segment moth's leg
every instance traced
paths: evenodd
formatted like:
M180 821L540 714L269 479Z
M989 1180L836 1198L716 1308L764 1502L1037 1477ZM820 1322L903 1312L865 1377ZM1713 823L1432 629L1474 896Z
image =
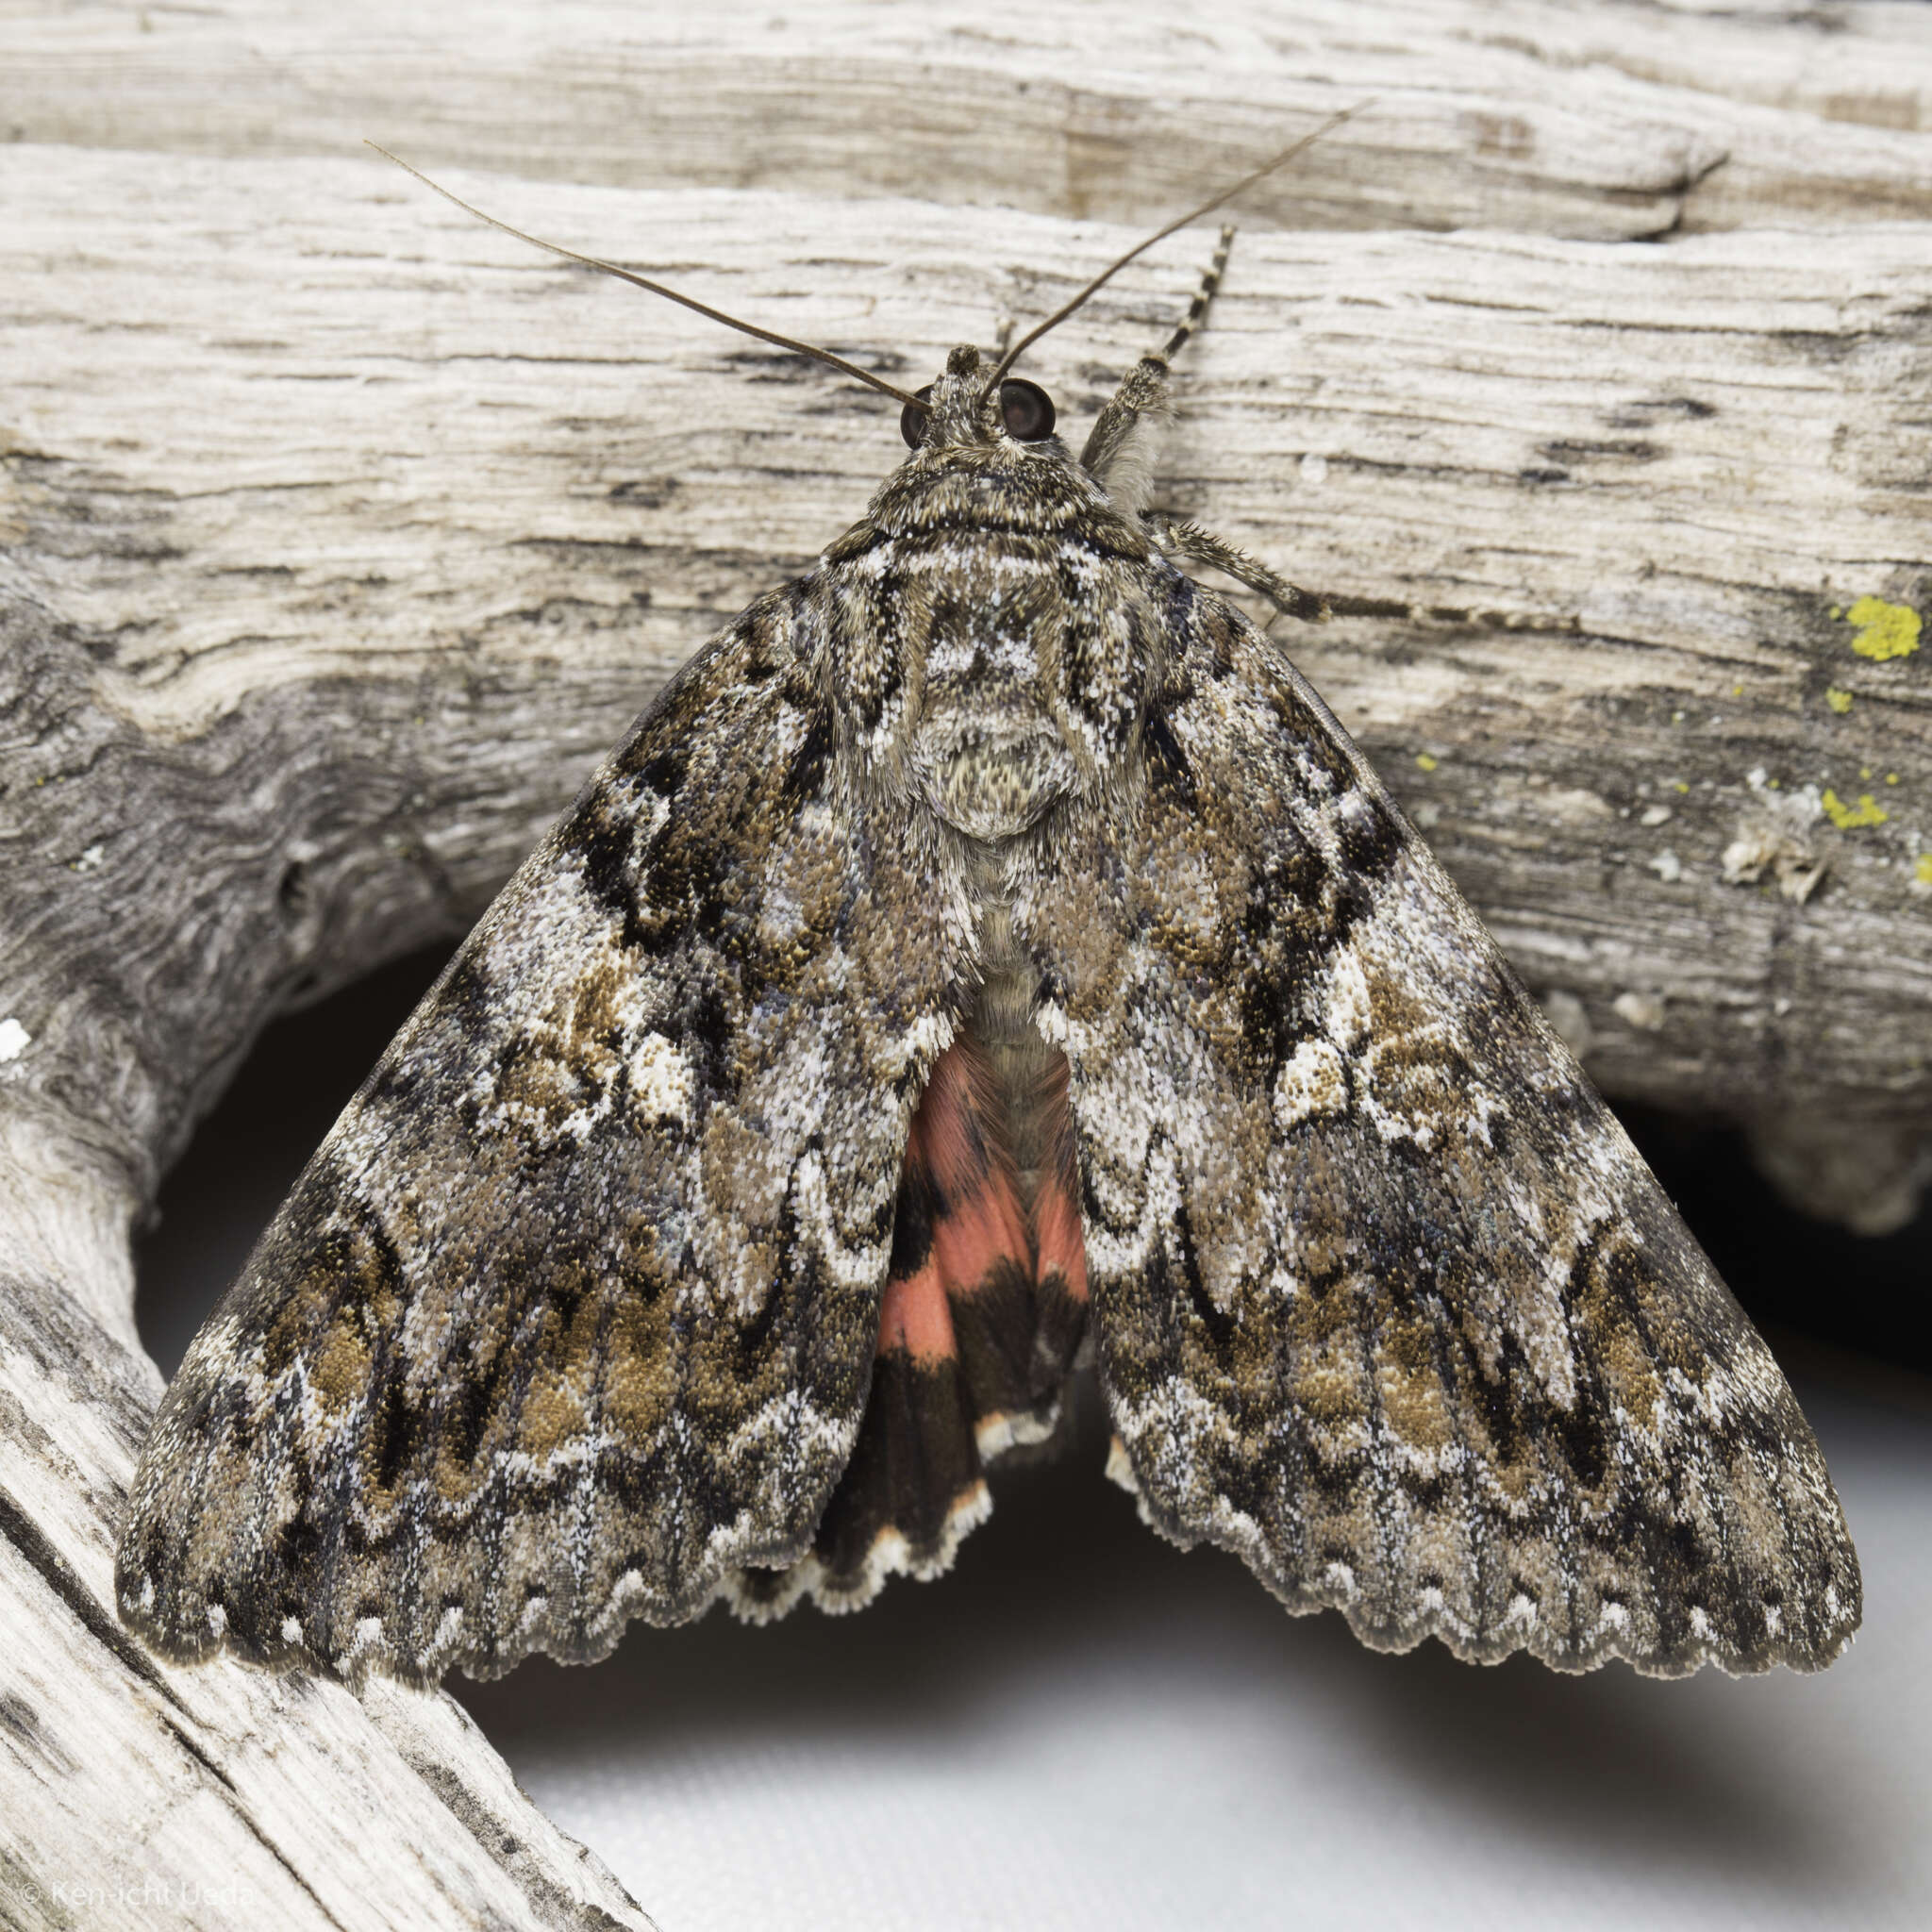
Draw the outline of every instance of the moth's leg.
M1100 413L1081 456L1083 464L1127 515L1138 515L1146 508L1151 488L1154 453L1160 428L1172 411L1171 361L1201 327L1222 281L1235 231L1231 225L1223 227L1217 250L1183 321L1161 346L1141 358Z
M1141 511L1141 520L1166 553L1176 559L1218 570L1269 599L1283 613L1308 622L1327 622L1331 612L1324 597L1290 582L1243 551L1186 520L1157 511Z

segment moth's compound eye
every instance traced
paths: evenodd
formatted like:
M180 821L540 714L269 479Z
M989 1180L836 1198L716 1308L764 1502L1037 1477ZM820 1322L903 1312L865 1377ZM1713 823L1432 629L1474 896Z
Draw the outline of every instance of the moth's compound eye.
M1050 435L1055 427L1056 412L1052 400L1042 389L1025 379L1006 379L1001 386L1001 402L1005 426L1009 435L1021 441L1037 441Z
M917 449L921 445L929 413L925 408L908 403L902 408L900 427L903 440L908 448ZM922 402L930 397L934 386L928 382L915 392Z

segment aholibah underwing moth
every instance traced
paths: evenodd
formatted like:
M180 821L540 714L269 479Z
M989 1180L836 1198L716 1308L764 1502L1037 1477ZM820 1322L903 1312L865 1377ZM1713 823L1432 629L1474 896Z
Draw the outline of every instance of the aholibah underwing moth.
M1189 572L1209 566L1307 618L1322 603L1149 499L1173 358L1204 319L1225 262L1227 234L1186 321L1129 372L1076 457L1015 358L1107 277L994 359L961 345L918 394L770 332L899 400L908 455L810 572L760 596L683 667L503 891L324 1142L174 1381L139 1467L116 1574L121 1613L160 1648L425 1679L608 1654L631 1618L675 1624L722 1599L748 1618L865 1604L892 1573L935 1577L990 1507L987 1465L1055 1432L1070 1371L1091 1357L1114 1429L1108 1471L1164 1537L1235 1552L1292 1612L1337 1608L1365 1642L1585 1669L1615 1657L1657 1674L1825 1665L1859 1622L1859 1570L1817 1443L1776 1365L1591 1085L1339 723L1274 639Z

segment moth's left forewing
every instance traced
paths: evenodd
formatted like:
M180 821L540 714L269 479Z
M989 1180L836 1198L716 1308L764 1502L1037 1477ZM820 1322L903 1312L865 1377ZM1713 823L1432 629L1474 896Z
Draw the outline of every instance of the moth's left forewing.
M490 1675L534 1649L578 1659L606 1652L631 1615L677 1622L730 1588L737 1568L798 1560L851 1450L866 1395L907 1127L928 1067L946 1043L960 941L891 815L873 817L843 783L809 653L810 602L796 585L755 606L679 675L497 901L331 1134L175 1381L138 1474L117 1570L123 1611L170 1651L195 1652L225 1640L249 1654L430 1678L453 1664Z
M1564 1669L1622 1656L1657 1674L1828 1662L1859 1618L1858 1571L1819 1449L1777 1368L1603 1104L1331 715L1271 641L1221 601L1202 594L1181 608L1167 684L1144 735L1143 791L1134 809L1077 836L1052 888L1023 900L1017 921L1050 979L1043 1024L1069 1056L1101 1374L1122 1443L1115 1466L1157 1528L1237 1551L1292 1608L1339 1607L1368 1642L1402 1649L1433 1633L1462 1657L1489 1660L1522 1647Z

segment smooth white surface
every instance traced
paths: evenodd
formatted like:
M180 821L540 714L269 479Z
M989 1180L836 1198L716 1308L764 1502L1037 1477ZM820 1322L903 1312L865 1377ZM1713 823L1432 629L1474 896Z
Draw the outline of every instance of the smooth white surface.
M741 1627L721 1613L685 1631L633 1630L615 1659L591 1672L530 1664L499 1686L456 1686L542 1808L600 1854L667 1932L887 1928L1377 1927L1925 1928L1932 1911L1932 1408L1809 1380L1799 1389L1828 1453L1866 1568L1868 1623L1853 1651L1824 1676L1654 1683L1619 1667L1573 1680L1520 1658L1492 1671L1461 1666L1434 1645L1403 1658L1367 1653L1336 1618L1289 1619L1230 1558L1160 1545L1101 1475L1091 1435L1063 1464L1016 1473L950 1576L927 1587L897 1580L870 1610L836 1621L805 1609L773 1629Z

